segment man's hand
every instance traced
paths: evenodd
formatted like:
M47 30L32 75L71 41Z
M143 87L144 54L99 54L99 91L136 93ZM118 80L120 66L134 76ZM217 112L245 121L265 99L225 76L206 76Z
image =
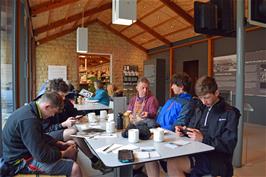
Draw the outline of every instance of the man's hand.
M77 156L78 149L77 149L76 145L70 145L66 150L62 151L61 152L63 158L66 158L71 159L75 161Z
M175 126L175 132L177 136L184 136L184 135L181 131L187 128L185 126L181 127L183 126Z
M203 134L197 129L189 128L186 129L192 132L187 132L187 134L192 140L202 142L203 138Z
M148 116L148 112L142 112L140 115L141 118L147 118Z
M71 127L75 124L77 120L73 117L70 117L65 121L60 124L64 127L70 128Z
M131 112L129 115L129 119L131 123L135 123L133 122L137 121L137 117L135 117Z
M57 140L56 145L60 150L66 150L70 145L67 143L62 141L58 141Z

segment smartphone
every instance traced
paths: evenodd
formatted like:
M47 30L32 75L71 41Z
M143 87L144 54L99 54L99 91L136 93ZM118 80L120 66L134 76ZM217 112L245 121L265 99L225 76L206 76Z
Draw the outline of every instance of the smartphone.
M86 115L87 114L84 115L83 113L82 115L78 115L74 118L77 119L79 119Z
M119 150L118 153L118 160L123 163L127 163L132 162L134 161L134 157L133 152L132 150Z
M191 132L193 131L187 129L186 127L185 129L181 129L180 132L184 134L186 136L188 136L188 134L186 133Z

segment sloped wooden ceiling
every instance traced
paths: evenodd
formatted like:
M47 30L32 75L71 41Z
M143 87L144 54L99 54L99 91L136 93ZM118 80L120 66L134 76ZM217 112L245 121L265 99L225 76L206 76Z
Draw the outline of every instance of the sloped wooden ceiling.
M163 45L171 45L171 43L198 35L198 34L194 32L193 24L194 18L194 12L193 8L194 4L194 0L137 0L137 22L130 26L116 25L112 24L112 0L28 0L32 20L33 34L38 45L54 39L61 36L74 31L80 26L82 25L86 26L92 23L98 23L104 26L114 33L125 39L132 44L144 51L156 47ZM201 0L203 3L209 0Z

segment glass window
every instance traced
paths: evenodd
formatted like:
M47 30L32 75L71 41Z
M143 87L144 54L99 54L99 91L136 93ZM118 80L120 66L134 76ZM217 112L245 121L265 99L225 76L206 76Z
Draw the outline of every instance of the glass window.
M8 117L13 111L14 107L13 90L13 84L13 60L14 48L12 47L14 44L14 25L15 27L14 20L14 4L15 4L13 0L1 0L0 3L0 7L1 15L0 13L1 21L0 45L1 51L0 49L1 57L1 109L2 127L4 127L5 122Z

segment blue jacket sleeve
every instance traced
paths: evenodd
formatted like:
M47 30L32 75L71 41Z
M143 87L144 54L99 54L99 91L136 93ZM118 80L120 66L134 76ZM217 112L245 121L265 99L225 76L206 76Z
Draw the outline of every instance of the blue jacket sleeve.
M99 100L103 98L104 96L104 92L98 91L96 91L96 93L94 97L91 97L92 100Z
M179 112L175 122L174 123L172 127L173 131L175 128L175 126L182 125L180 126L185 126L185 125L187 126L188 119L190 119L192 115L192 108L190 102L185 102L187 103L182 104L181 103L179 108L181 108L177 111Z

